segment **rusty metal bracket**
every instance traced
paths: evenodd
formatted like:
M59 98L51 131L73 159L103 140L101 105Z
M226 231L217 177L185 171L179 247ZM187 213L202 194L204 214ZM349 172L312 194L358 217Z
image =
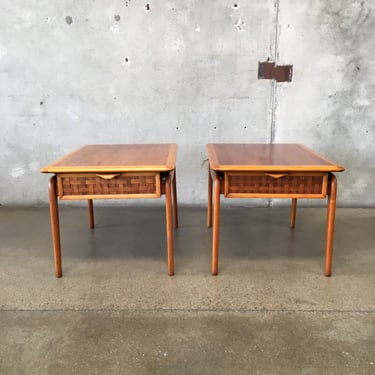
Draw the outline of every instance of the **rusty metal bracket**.
M283 65L277 66L274 62L267 61L263 62L258 62L258 79L274 79L278 82L291 82L292 80L293 69L293 65Z

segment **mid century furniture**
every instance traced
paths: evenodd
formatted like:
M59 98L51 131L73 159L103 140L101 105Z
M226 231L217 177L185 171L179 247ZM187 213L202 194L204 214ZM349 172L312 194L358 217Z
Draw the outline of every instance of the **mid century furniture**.
M292 144L208 144L207 149L209 164L207 226L212 227L212 188L214 197L213 212L212 274L217 276L218 270L219 228L220 214L220 194L227 198L292 198L292 204L290 222L290 227L294 228L296 217L297 198L324 198L328 196L326 235L325 275L330 277L332 266L332 253L336 203L337 181L335 176L332 172L344 171L344 168L328 160L311 150L301 145Z
M50 179L49 188L50 212L56 277L62 277L62 271L60 236L58 205L58 198L62 200L74 200L83 199L88 200L89 226L94 229L94 220L93 199L133 198L158 198L165 193L167 245L168 275L174 275L173 223L178 228L177 196L176 191L176 164L177 144L120 144L118 145L91 145L85 146L71 153L40 170L44 173L55 173Z

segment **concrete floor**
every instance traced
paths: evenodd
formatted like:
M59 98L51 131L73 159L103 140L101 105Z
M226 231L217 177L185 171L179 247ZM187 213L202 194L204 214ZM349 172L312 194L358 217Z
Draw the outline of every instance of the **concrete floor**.
M219 273L217 277L210 276L211 230L206 228L205 208L180 207L180 227L175 233L175 277L167 277L164 208L155 206L139 208L120 203L118 207L97 207L95 213L97 226L93 231L88 228L86 209L61 205L61 228L64 277L58 280L54 276L48 208L0 208L0 374L281 374L375 374L375 209L337 209L333 274L331 278L324 277L325 208L299 208L297 215L297 225L293 231L288 226L289 208L222 208Z

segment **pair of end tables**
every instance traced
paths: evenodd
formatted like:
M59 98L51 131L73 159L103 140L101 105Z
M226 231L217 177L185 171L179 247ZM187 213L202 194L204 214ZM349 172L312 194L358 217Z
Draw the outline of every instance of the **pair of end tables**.
M213 227L212 254L212 275L218 275L219 226L220 220L220 195L229 198L288 198L292 200L290 222L291 227L295 227L297 199L304 198L328 198L327 209L325 275L330 277L332 266L332 255L336 202L337 182L334 172L343 172L344 168L328 160L302 145L294 144L207 144L208 164L208 200L207 223L208 227ZM168 271L168 275L174 275L173 227L178 228L178 219L176 177L176 166L177 144L121 144L117 145L87 145L41 169L42 173L54 173L49 182L50 213L56 277L62 277L62 270L58 200L88 200L89 228L95 227L93 203L93 199L144 198L158 198L165 194Z

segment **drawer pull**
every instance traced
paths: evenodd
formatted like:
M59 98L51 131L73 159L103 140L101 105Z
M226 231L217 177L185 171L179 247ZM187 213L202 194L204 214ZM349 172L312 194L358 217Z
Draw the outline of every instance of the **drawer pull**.
M96 174L96 176L106 180L110 180L117 177L121 175L122 174L119 173L115 174Z
M277 179L288 176L288 173L281 174L265 173L265 175L270 177L274 179Z

